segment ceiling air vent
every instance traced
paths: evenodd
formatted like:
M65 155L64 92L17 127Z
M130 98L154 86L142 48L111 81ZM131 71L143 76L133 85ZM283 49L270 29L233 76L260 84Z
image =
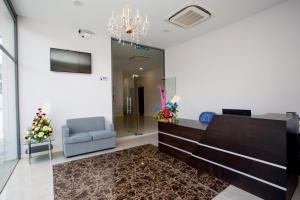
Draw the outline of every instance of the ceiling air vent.
M173 15L169 18L169 22L179 26L183 28L190 28L204 21L210 17L211 15L211 13L205 9L199 6L195 5L190 5L180 10Z

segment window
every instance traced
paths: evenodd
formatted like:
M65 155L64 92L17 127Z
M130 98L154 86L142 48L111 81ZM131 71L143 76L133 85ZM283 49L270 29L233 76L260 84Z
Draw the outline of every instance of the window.
M1 0L0 3L0 41L2 46L13 56L15 56L15 25L13 17L12 17L8 8L4 0Z
M17 74L16 43L16 16L13 11L11 4L8 0L0 0L0 170L0 191L1 191L13 170L19 158L19 130L18 115Z

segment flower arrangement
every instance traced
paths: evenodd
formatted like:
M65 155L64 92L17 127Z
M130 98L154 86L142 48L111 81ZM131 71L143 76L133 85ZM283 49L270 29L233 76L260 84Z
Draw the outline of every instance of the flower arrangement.
M26 133L25 139L28 141L34 141L41 142L43 141L52 135L53 130L50 125L51 121L42 110L42 108L39 108L37 113L33 120L32 125L31 125Z
M178 101L181 99L179 97L175 95L172 99L171 101L166 102L166 97L164 88L161 85L160 89L161 99L161 109L155 114L154 119L161 122L170 122L175 123L177 120L177 114L178 110L177 109L178 105Z

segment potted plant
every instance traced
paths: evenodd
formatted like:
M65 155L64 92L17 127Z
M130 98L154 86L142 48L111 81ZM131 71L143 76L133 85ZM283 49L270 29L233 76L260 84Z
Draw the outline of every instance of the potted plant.
M51 126L51 121L42 110L42 108L38 108L38 110L35 116L31 125L26 133L25 138L26 140L32 142L30 141L42 142L46 139L50 137L52 134L53 130Z

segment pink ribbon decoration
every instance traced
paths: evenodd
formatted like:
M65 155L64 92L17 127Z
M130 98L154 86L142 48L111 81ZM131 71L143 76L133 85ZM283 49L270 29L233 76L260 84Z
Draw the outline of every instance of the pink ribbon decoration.
M166 94L165 89L161 84L159 89L160 89L161 102L162 110L164 110L166 106Z

